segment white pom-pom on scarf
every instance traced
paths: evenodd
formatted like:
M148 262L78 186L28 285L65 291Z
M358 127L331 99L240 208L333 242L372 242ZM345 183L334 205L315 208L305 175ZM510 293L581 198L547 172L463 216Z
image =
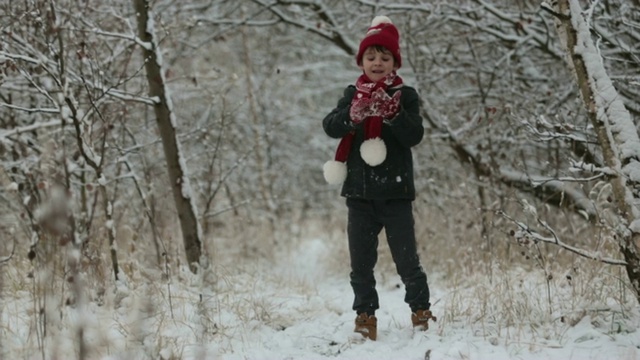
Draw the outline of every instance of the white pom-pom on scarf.
M346 179L347 173L347 168L345 163L333 160L328 160L323 166L323 174L326 181L330 184L334 185L342 183Z
M381 138L377 137L377 138L368 139L364 141L360 147L360 151L362 159L370 166L376 166L380 164L385 160L387 152L385 143Z

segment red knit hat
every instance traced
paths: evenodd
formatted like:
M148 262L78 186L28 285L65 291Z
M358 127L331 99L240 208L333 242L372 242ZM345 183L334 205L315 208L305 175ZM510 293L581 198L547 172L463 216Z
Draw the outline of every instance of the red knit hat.
M393 55L395 59L398 69L401 65L401 56L399 42L399 34L398 30L388 17L384 16L376 16L373 20L364 38L360 44L356 59L358 65L362 65L362 58L364 53L368 47L377 45L382 46L389 50Z

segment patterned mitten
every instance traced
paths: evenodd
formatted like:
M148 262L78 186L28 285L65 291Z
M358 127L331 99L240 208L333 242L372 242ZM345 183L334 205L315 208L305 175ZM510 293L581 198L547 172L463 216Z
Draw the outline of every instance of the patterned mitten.
M365 120L366 118L374 115L373 106L373 100L368 98L359 98L353 100L350 109L350 116L352 121L357 124ZM356 96L362 96L362 94L356 94Z
M391 98L383 89L377 89L372 95L372 99L376 105L377 115L381 116L384 119L391 119L395 117L399 110L400 106L400 101L401 91L396 91Z

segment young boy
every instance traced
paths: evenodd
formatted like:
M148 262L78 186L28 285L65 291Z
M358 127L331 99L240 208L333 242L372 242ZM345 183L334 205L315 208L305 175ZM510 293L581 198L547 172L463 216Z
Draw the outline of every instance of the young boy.
M437 320L430 311L430 295L426 277L417 254L412 205L415 195L411 147L416 145L422 140L424 133L419 106L419 98L416 90L403 84L401 77L395 71L401 67L401 59L398 30L386 16L377 16L373 21L359 47L356 60L363 73L353 85L347 87L337 105L323 120L323 128L328 136L341 139L335 158L324 165L324 174L327 181L334 184L343 183L341 194L345 198L348 209L348 239L351 267L350 279L354 294L353 308L356 312L355 331L372 340L377 339L377 320L374 312L380 307L373 270L377 260L378 235L384 227L396 268L405 286L405 301L410 306L412 322L415 328L428 330L428 320Z

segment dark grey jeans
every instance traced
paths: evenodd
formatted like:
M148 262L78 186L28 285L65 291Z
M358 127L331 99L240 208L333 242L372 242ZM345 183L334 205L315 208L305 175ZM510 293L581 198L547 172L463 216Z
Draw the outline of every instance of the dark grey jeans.
M346 202L348 209L348 237L351 267L350 279L354 294L353 308L357 313L366 312L372 315L379 307L379 302L374 274L374 268L378 258L378 236L384 227L387 239L396 268L405 287L406 294L404 300L414 312L420 309L429 309L430 294L427 282L427 277L421 265L417 252L411 200L365 200L348 198Z

